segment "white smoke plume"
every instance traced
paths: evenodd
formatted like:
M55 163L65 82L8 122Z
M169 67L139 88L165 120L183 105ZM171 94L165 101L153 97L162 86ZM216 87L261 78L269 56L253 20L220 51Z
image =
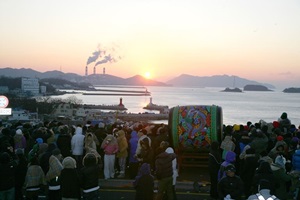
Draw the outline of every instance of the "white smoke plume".
M108 56L104 56L104 58L96 63L95 66L97 66L97 65L109 62L111 63L116 62L116 59L114 58L109 54Z
M96 61L100 56L101 58L101 53L104 53L100 50L96 51L93 53L93 56L90 56L87 61L87 65L91 63Z

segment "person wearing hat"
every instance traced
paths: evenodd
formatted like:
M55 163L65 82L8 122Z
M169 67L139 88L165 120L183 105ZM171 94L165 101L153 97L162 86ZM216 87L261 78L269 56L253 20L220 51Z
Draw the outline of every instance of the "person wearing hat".
M15 150L19 148L25 150L26 148L26 139L21 129L18 129L17 128L16 133L14 137L14 148Z
M141 152L142 147L141 146L141 141L142 141L146 138L148 139L150 147L151 145L151 137L150 139L147 135L147 133L146 129L140 129L138 132L138 136L139 138L136 150L136 156L138 156Z
M45 177L48 184L48 195L49 199L56 200L60 199L61 197L61 196L60 175L63 168L63 167L60 160L62 158L60 150L57 148L52 151L52 154L49 159L49 169Z
M251 195L248 198L248 200L264 200L262 199L269 200L278 200L278 198L270 193L271 189L271 184L268 180L264 179L261 179L258 186L258 193Z
M243 182L241 178L235 174L236 170L235 166L231 164L229 164L225 169L226 176L221 179L218 184L218 190L219 198L222 199L233 199L238 200L242 199L242 196L244 192L244 186Z
M76 167L76 160L73 158L69 156L65 158L62 160L63 169L61 172L60 178L61 182L61 195L63 199L80 199L81 197L80 184L80 177L78 171Z
M275 189L275 195L280 199L287 199L288 195L287 188L287 184L290 180L291 182L291 175L287 174L286 171L285 167L286 161L285 157L281 155L278 155L276 158L274 163L272 163L271 168L273 172L275 179L276 188Z

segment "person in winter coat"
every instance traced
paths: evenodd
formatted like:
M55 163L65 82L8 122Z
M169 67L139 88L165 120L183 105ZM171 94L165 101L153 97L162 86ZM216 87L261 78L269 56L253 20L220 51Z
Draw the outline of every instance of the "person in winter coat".
M251 189L252 193L256 193L259 192L259 187L258 187L261 180L265 180L269 182L270 184L270 193L273 194L275 193L275 178L273 172L271 168L271 164L267 161L261 161L258 168L255 172Z
M97 200L99 196L99 187L98 178L100 173L101 167L95 154L91 153L88 153L84 156L83 161L83 167L80 171L80 180L83 193L83 199L86 200Z
M139 166L139 161L137 159L136 154L136 150L138 141L138 137L137 132L135 129L130 134L131 136L129 140L129 175L130 179L134 179L137 175Z
M21 129L17 129L16 132L15 136L14 137L14 148L15 150L21 148L19 149L23 149L25 152L26 146L27 148L26 143L27 145L26 140L26 139Z
M234 166L235 165L229 164L230 165L226 166L225 171L226 175L219 181L218 186L218 190L219 198L222 199L228 199L241 200L242 198L243 193L244 189L244 185L243 182L239 176L235 175L236 170Z
M215 141L211 143L209 157L208 166L210 177L211 184L210 189L210 197L214 199L217 199L218 197L217 187L218 181L218 173L220 168L221 162L221 154L219 146L219 142Z
M100 159L101 161L101 157L100 155L97 151L97 144L96 139L98 142L98 140L94 134L90 132L86 132L84 142L85 153L94 153L99 161Z
M112 178L114 178L115 174L115 156L119 149L117 141L115 137L111 134L110 134L106 136L101 145L101 147L104 151L105 155L104 156L104 177L106 180Z
M82 165L82 160L84 152L84 140L85 136L83 134L82 128L79 124L76 128L75 133L72 137L71 142L72 155L73 155L78 165L79 170L80 169Z
M79 200L81 198L80 185L80 179L79 174L76 168L76 160L71 157L67 157L62 160L63 169L61 172L60 178L61 182L61 194L62 198L71 199L75 199Z
M300 149L296 150L292 157L292 169L300 172L300 150L298 150Z
M277 156L275 160L275 164L274 162L271 166L275 179L276 188L275 190L275 194L279 199L283 200L288 199L287 184L287 182L291 181L291 179L292 177L286 173L285 167L286 161L284 157L282 156Z
M56 142L57 146L61 151L61 153L64 158L70 156L71 156L71 142L72 136L71 136L69 127L67 125L63 125L59 127L59 134Z
M259 189L258 193L251 195L248 197L248 200L258 200L262 199L275 200L279 200L276 196L271 194L270 191L271 193L271 183L267 180L264 179L260 180L258 187Z
M15 172L15 199L18 200L23 200L23 186L25 181L25 177L26 175L28 162L24 154L24 150L22 149L16 149L16 155L18 159L18 160Z
M256 170L258 166L258 158L255 153L255 149L251 148L246 150L246 155L244 159L244 164L242 168L241 167L241 172L240 176L244 183L244 190L245 196L247 196L251 195L252 186L252 182L248 180L252 180Z
M218 172L218 181L219 181L226 175L225 168L230 164L234 165L234 164L236 160L236 153L232 151L228 151L226 155L225 161L222 162L220 166L220 168Z
M154 187L154 178L151 174L150 165L147 163L143 163L145 164L142 164L139 170L138 174L135 178L133 185L136 191L135 200L141 200L139 199L148 200L153 200L154 192L153 193Z
M0 153L0 198L2 200L8 200L15 199L15 176L16 162L11 160L13 159L11 157L8 152L4 152Z
M49 171L47 172L45 177L48 184L48 196L49 200L60 200L61 198L61 194L60 175L63 168L63 167L61 163L62 156L60 150L57 148L52 151L52 154L49 159Z
M38 195L41 189L43 189L47 184L45 180L45 175L43 171L38 162L37 156L31 156L29 162L29 167L28 167L25 179L25 183L26 199L31 200L36 200L38 199Z
M234 142L233 141L232 136L227 135L221 143L220 148L222 151L222 156L223 160L225 160L227 152L229 151L233 151L234 153L235 149L235 145L236 146Z
M165 192L169 200L173 200L174 199L173 190L172 192L173 180L173 172L172 161L176 158L176 154L174 153L168 153L164 151L167 149L161 148L161 153L160 153L156 156L155 163L155 168L156 176L158 180L158 187L157 200L161 200Z
M176 200L177 200L176 191L176 187L175 189L176 184L176 180L178 176L177 163L177 158L176 158L172 160L173 176L172 175L173 179L172 187L173 195L173 199ZM167 147L165 151L165 152L170 153L174 153L174 151L172 147L170 147L168 142L164 141L162 143L161 141L162 148L163 148Z
M282 132L286 133L290 132L291 122L286 112L283 112L278 120L279 124L279 128L280 128Z
M141 149L140 154L137 155L138 161L139 159L140 164L146 163L150 164L151 170L151 171L154 170L154 151L150 145L150 141L149 138L145 137L144 139L140 141Z
M119 150L117 154L118 162L120 169L120 173L118 177L119 178L123 178L125 177L126 161L128 154L128 150L127 152L128 147L128 143L126 138L125 136L125 132L123 130L119 130L116 134L117 135L117 139L118 145Z

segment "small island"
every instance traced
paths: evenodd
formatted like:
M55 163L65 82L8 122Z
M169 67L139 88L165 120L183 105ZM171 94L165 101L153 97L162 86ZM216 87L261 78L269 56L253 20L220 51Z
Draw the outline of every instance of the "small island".
M292 88L287 88L282 91L285 93L300 93L300 88L290 87Z
M246 91L274 91L269 89L265 86L261 85L245 85L243 90Z
M222 92L242 92L242 90L241 89L236 87L237 88L232 88L226 87L228 88L224 88L226 89L221 91Z

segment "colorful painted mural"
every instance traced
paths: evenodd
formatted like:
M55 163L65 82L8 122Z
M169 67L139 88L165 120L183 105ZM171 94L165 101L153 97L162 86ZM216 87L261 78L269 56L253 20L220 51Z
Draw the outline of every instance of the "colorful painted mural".
M222 110L219 106L194 105L192 106L181 106L175 107L171 109L170 114L169 125L171 125L172 138L174 147L184 149L194 149L209 148L211 141L218 140L220 134L220 129L222 129Z

